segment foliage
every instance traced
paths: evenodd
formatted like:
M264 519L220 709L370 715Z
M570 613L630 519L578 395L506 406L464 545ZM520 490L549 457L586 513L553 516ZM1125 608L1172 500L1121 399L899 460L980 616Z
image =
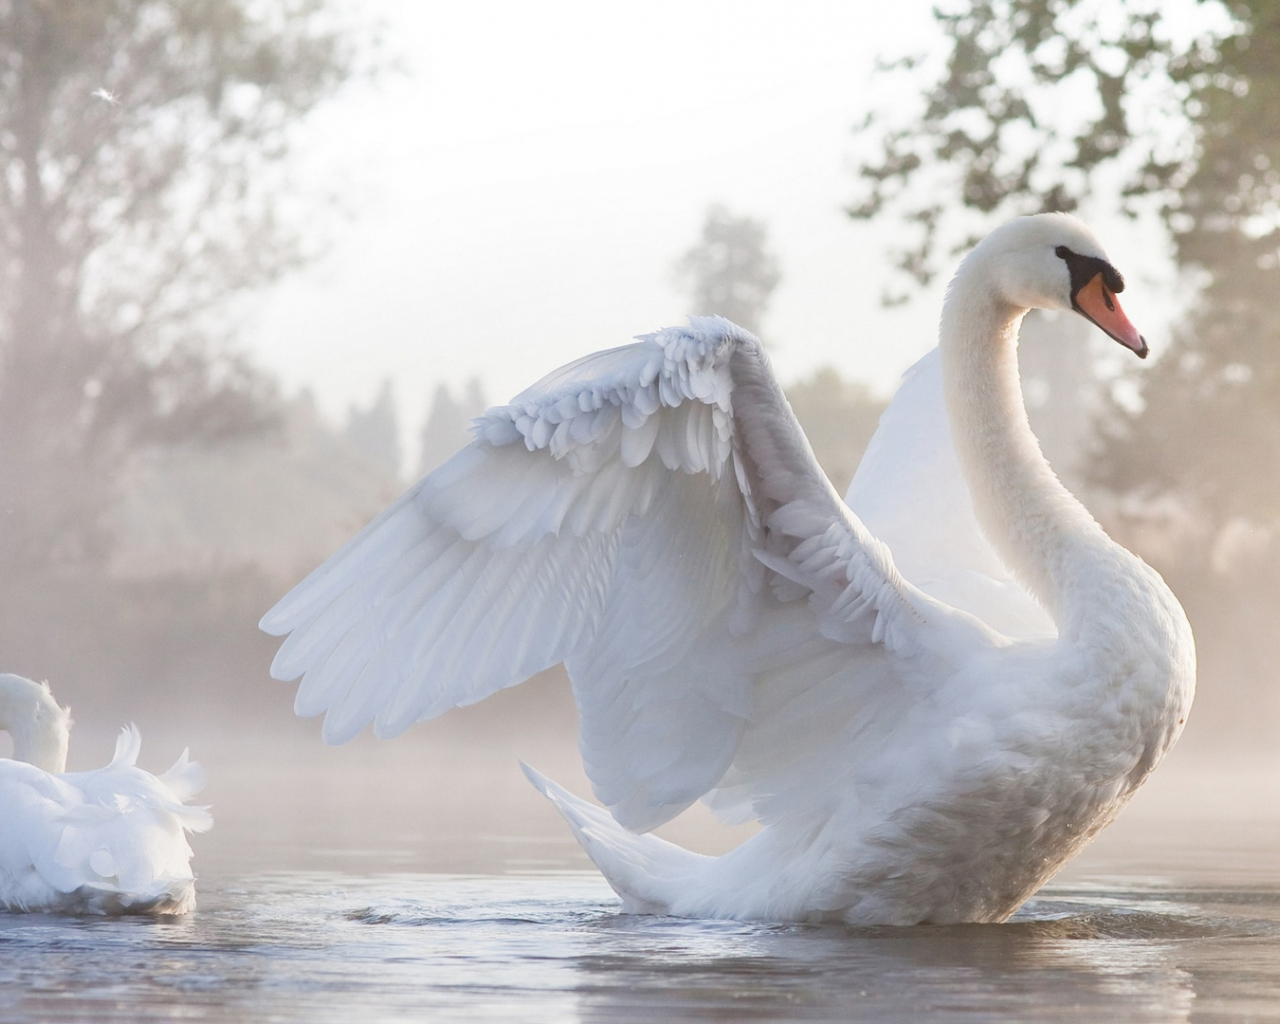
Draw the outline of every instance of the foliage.
M0 0L0 293L0 475L5 528L0 535L0 562L10 565L78 562L104 554L110 540L104 525L119 467L139 445L209 439L261 425L271 388L220 342L230 298L274 279L306 257L312 243L296 230L288 173L294 126L360 69L360 48L322 0L293 0L265 5L246 0L97 0L87 4L49 0Z
M928 281L947 252L946 238L967 245L966 232L1012 215L1051 209L1118 208L1136 216L1146 212L1165 227L1178 266L1199 289L1197 304L1155 366L1136 376L1138 402L1112 403L1096 464L1098 481L1118 492L1146 496L1173 494L1201 516L1221 524L1235 515L1270 521L1280 515L1280 319L1271 308L1280 280L1280 5L1276 0L1167 5L1148 0L970 0L939 9L937 16L951 43L942 68L925 90L919 118L895 126L887 113L871 117L867 130L880 133L881 151L860 169L865 190L851 214L859 218L893 216L909 229L910 239L896 254L897 266L915 281ZM896 66L918 72L928 61L917 57Z
M1238 517L1266 523L1280 518L1280 320L1274 304L1280 277L1280 2L1253 0L1235 7L1237 32L1223 47L1214 79L1192 94L1199 142L1196 160L1164 207L1180 263L1199 272L1203 282L1198 299L1165 355L1143 380L1141 408L1132 411L1116 404L1107 426L1099 479L1114 490L1178 495L1198 513L1222 524Z
M766 248L766 229L763 223L748 217L737 217L721 205L712 205L706 213L700 241L683 256L676 267L677 278L688 286L696 314L718 314L759 336L762 318L771 296L780 279L776 261Z

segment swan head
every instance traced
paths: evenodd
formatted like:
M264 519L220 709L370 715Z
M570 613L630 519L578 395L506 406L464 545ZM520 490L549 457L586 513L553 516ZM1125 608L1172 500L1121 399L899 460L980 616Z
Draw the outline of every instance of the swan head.
M1141 358L1148 356L1148 344L1122 311L1116 295L1124 289L1124 281L1091 231L1078 219L1066 213L1049 213L1019 218L994 231L968 255L957 278L968 268L985 275L1006 301L1025 309L1071 310L1083 316Z
M1 673L0 678L0 730L8 731L13 739L13 759L27 762L47 772L58 774L65 771L71 718L68 710L60 706L53 697L47 683L39 683L11 673Z

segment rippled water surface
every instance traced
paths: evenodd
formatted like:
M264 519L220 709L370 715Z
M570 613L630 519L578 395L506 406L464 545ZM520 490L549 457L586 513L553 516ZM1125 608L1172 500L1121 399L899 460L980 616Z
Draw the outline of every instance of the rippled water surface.
M451 744L364 743L335 750L267 741L219 747L212 738L193 745L210 769L216 828L195 839L200 909L184 919L84 919L0 914L0 1022L184 1020L241 1022L462 1021L1008 1021L1280 1021L1280 777L1269 763L1251 774L1208 762L1160 773L1131 809L1013 921L1004 925L865 929L699 922L624 916L552 810L526 785L507 750L487 762L467 736ZM536 763L583 792L576 753L547 750ZM698 821L670 837L713 852L715 840Z
M1151 1021L1280 1019L1280 896L1268 889L1174 890L1155 885L1061 887L1044 894L1007 925L868 930L825 926L766 926L621 916L604 883L588 875L463 876L296 872L247 876L206 886L200 911L187 919L151 921L0 917L0 1020L87 1020L335 1021L368 1020L633 1021L950 1020Z

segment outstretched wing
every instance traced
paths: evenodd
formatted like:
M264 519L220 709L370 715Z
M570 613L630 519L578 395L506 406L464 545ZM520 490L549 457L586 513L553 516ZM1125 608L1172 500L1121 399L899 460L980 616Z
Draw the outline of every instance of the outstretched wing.
M788 649L874 648L900 666L951 654L962 644L989 642L980 625L930 598L900 577L887 551L849 511L822 474L755 338L720 318L706 317L571 364L478 420L473 443L415 487L286 596L261 622L267 633L289 634L271 669L279 679L302 677L295 708L303 715L325 713L324 737L341 743L371 722L383 737L456 705L471 703L564 660L581 709L583 759L599 797L628 828L651 829L717 785L766 704L783 700ZM769 694L758 693L762 671L771 681Z

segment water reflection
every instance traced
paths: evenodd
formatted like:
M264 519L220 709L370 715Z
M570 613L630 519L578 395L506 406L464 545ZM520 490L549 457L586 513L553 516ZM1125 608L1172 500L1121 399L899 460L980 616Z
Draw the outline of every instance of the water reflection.
M1075 901L1040 900L1009 925L898 929L791 928L762 930L744 942L726 942L723 933L703 956L690 944L648 945L653 928L622 917L620 928L636 928L637 943L582 960L580 970L601 979L585 1002L593 1008L583 1019L632 1020L669 1019L672 989L680 991L684 1005L710 1013L733 1005L744 1019L779 1019L784 1005L793 1019L943 1020L1188 1020L1195 996L1192 974L1179 965L1190 943L1222 934L1219 924L1198 920L1191 906L1133 907L1113 897L1085 893ZM654 963L661 963L661 984L654 985ZM1266 934L1273 927L1265 922L1258 929Z
M1005 925L862 930L827 926L772 926L627 917L556 816L523 782L509 750L486 761L474 737L461 732L426 744L358 742L335 750L304 744L199 737L192 744L211 769L216 828L197 843L200 909L190 919L83 920L0 914L0 1022L63 1021L339 1022L396 1020L537 1022L824 1021L1232 1021L1280 1020L1280 822L1257 810L1280 806L1280 788L1273 771L1243 777L1196 764L1194 772L1158 774L1134 807L1075 863L1061 881ZM577 755L569 743L563 756L550 749L517 752L584 792ZM691 833L671 837L690 844L710 840Z
M195 917L170 920L83 920L0 915L0 1018L7 1021L70 1020L332 1021L366 1020L677 1021L886 1020L1181 1021L1198 1018L1254 1020L1280 1012L1280 899L1274 891L1066 888L1034 901L1009 925L867 929L684 921L620 916L611 893L592 875L465 877L292 872L244 877L205 887L205 904Z

